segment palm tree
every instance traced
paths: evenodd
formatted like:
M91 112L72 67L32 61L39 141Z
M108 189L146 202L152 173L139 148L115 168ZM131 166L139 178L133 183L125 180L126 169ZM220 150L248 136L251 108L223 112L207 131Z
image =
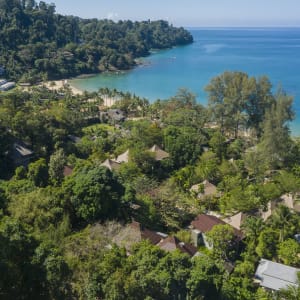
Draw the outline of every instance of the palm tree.
M271 219L271 223L275 228L279 228L280 233L279 240L281 242L285 239L288 234L288 229L292 229L290 228L291 226L292 214L289 208L283 205L279 205L276 209Z

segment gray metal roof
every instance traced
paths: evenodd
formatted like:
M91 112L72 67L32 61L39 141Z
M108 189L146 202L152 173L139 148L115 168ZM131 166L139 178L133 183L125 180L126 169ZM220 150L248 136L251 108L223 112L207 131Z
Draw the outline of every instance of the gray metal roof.
M286 288L291 285L296 287L298 284L298 279L297 274L300 270L296 268L285 265L278 263L273 262L265 259L261 259L256 271L255 276L260 282L260 286L274 290L278 290L284 288Z

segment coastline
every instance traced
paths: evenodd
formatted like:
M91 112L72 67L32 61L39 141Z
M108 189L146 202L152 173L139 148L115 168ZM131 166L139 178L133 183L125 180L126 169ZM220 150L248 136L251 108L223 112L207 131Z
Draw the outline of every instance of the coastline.
M59 91L57 90L62 89L66 87L70 88L71 92L75 95L81 95L85 92L83 90L79 89L73 85L72 85L68 79L63 79L61 80L55 80L46 82L45 85L48 89L54 91L54 90Z
M68 87L71 91L73 95L83 95L83 94L85 91L78 88L73 85L72 84L68 79L63 79L65 80L58 80L50 81L46 82L45 86L49 89L55 91L53 90L57 91L64 88L64 87ZM118 100L118 99L110 97L107 95L102 95L103 101L103 106L108 107L110 107L114 105Z

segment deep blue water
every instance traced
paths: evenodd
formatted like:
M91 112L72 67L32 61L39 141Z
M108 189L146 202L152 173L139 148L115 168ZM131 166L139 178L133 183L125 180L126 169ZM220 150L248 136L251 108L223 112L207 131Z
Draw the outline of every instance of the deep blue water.
M103 74L84 79L77 79L72 82L76 87L90 91L94 91L102 87L115 88L119 90L131 92L150 100L165 99L176 94L178 88L184 87L196 94L199 103L207 104L207 97L203 89L209 82L211 78L225 71L243 71L253 76L267 75L270 79L275 90L280 83L287 92L295 97L294 106L296 113L296 120L290 125L294 135L300 135L300 28L268 28L228 29L190 29L194 39L194 44L157 52L144 59L145 65L139 66L133 70L119 74Z

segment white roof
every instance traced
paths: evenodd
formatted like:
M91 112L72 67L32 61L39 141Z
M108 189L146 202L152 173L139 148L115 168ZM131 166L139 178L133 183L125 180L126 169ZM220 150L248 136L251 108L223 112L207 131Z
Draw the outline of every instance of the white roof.
M274 290L286 288L289 286L298 286L298 279L297 274L300 270L296 268L285 265L278 263L273 262L265 259L261 259L258 267L255 274L256 279L260 279L260 286Z

